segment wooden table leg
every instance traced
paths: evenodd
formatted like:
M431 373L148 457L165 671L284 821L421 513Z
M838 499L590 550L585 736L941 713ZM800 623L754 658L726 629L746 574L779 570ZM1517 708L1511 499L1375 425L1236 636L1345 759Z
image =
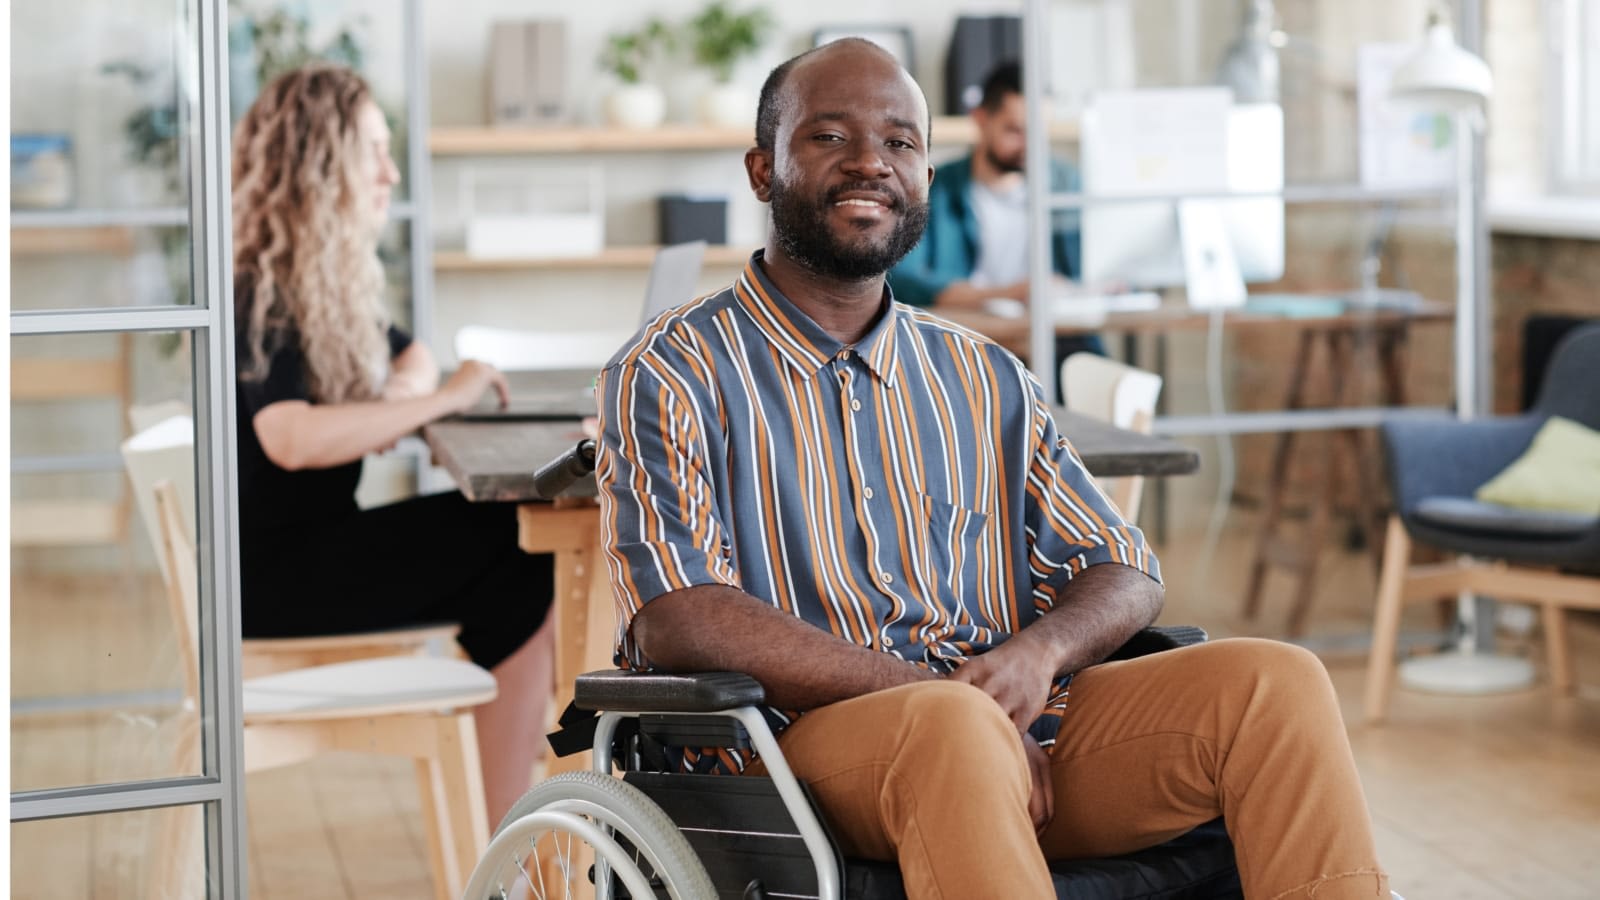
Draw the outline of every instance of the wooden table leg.
M1314 504L1297 560L1299 579L1292 603L1287 631L1292 638L1302 636L1317 585L1315 575L1328 524L1339 495L1340 473L1337 456L1340 434L1329 434L1324 445L1322 470L1324 481L1321 499ZM1352 336L1341 331L1328 332L1330 363L1331 395L1330 406L1336 408L1347 405L1351 380Z
M610 667L613 612L607 578L595 576L600 563L598 507L591 502L582 505L524 504L518 507L519 545L526 552L555 554L555 601L551 613L556 616L556 653L551 711L557 717L572 700L576 677L586 671ZM560 759L551 759L546 768L548 775L588 767L589 754L578 754Z
M551 709L557 718L572 700L577 676L587 671L611 667L614 614L608 579L596 571L602 565L599 546L599 511L592 501L573 505L530 503L518 507L519 545L526 552L549 552L555 555L555 602L550 613L556 616L556 650ZM545 767L547 776L590 768L592 753L585 752L561 758L550 758ZM566 890L588 887L587 874L593 862L592 853L583 847L572 860L576 880ZM542 883L551 887L562 883L563 872L553 856L543 861Z
M1274 451L1263 519L1258 534L1255 554L1245 595L1244 617L1253 620L1259 613L1266 574L1275 557L1276 532L1283 512L1284 496L1287 489L1294 432L1279 433ZM1315 351L1317 332L1303 328L1290 376L1284 409L1295 410L1304 407L1305 383L1310 360Z

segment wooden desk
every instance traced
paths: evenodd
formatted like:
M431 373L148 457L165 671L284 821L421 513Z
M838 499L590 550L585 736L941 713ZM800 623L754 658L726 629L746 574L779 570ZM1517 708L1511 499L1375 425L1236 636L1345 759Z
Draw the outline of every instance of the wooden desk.
M587 478L555 500L538 496L532 476L539 467L565 452L583 437L577 422L480 421L468 422L445 420L425 427L423 433L438 463L447 469L467 499L477 502L518 502L519 546L529 553L552 553L555 557L555 600L551 613L556 616L555 712L559 714L571 700L576 677L586 671L611 667L614 642L614 613L608 579L594 575L600 565L599 522L593 477ZM1092 474L1105 476L1190 474L1199 467L1199 456L1194 450L1167 439L1127 431L1059 408L1055 418ZM584 767L583 754L549 761L547 774Z
M1377 563L1384 516L1377 498L1384 490L1361 432L1351 429L1337 432L1317 459L1323 473L1321 489L1312 505L1309 522L1296 541L1283 536L1284 511L1295 432L1280 431L1273 452L1263 514L1243 604L1244 617L1252 619L1260 613L1268 572L1277 567L1293 573L1296 586L1286 628L1289 636L1303 635L1317 581L1317 564L1334 509L1342 497L1348 498ZM1404 355L1411 324L1453 321L1454 306L1443 302L1420 301L1411 307L1346 305L1340 312L1302 315L1244 307L1222 311L1223 328L1229 332L1267 329L1292 332L1298 341L1281 408L1291 410L1308 409L1307 384L1318 350L1322 350L1331 387L1327 408L1347 407L1359 392L1365 369L1357 355L1371 352L1383 406L1405 406ZM1212 314L1179 305L1166 305L1149 311L1108 313L1100 323L1074 322L1056 325L1058 335L1119 332L1129 337L1127 362L1138 365L1133 336L1206 329ZM1029 322L975 311L942 313L1023 355L1028 352ZM1164 369L1164 345L1158 345L1156 370ZM1158 515L1154 531L1159 541L1165 519ZM1156 485L1158 512L1163 505L1163 485ZM1347 482L1341 472L1345 467L1353 472Z
M598 507L594 500L594 481L590 477L561 499L547 500L534 493L532 473L545 463L563 454L584 437L577 420L568 422L470 422L446 420L427 425L422 432L437 463L447 469L464 496L472 502L517 502L518 546L525 552L554 554L555 594L550 614L555 615L556 649L552 713L558 716L571 700L576 677L583 672L611 666L612 628L611 597L607 579L593 577L600 560ZM548 761L546 774L584 768L583 755Z
M1340 313L1332 315L1288 315L1243 307L1223 311L1222 319L1225 329L1295 328L1304 330L1349 332L1390 329L1425 321L1448 321L1454 318L1454 305L1424 300L1411 307L1345 307ZM1165 304L1157 309L1109 313L1100 321L1063 321L1054 328L1058 336L1111 332L1127 334L1151 334L1203 330L1209 326L1211 313L1179 304ZM1028 353L1030 326L1028 319L996 316L982 311L941 310L939 315L987 336L1021 356Z

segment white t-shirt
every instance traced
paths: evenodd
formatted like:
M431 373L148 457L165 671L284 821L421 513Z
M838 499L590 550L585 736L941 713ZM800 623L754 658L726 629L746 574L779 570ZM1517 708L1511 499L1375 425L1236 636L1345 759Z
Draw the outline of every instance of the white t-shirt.
M979 232L979 249L975 268L969 280L977 287L997 287L1012 284L1028 277L1028 223L1025 185L1019 181L1012 191L998 192L974 180L971 186L971 201Z

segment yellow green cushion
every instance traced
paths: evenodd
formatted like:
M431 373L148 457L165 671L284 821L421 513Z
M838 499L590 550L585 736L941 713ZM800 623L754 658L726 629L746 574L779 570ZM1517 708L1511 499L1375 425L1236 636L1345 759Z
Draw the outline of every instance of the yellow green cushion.
M1527 452L1475 492L1477 500L1511 507L1593 514L1600 513L1600 432L1565 418L1553 417L1538 430Z

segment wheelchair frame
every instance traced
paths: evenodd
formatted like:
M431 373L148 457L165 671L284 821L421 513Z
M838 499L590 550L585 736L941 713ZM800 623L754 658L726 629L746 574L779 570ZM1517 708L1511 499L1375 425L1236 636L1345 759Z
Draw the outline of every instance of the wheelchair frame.
M700 829L685 826L662 808L667 799L654 797L627 778L628 764L620 775L613 772L622 726L636 719L641 736L671 734L670 744L681 746L736 746L721 740L746 741L764 762L771 788L764 793L771 812L774 792L793 825L792 833L758 835L764 838L783 837L790 849L779 864L792 876L808 870L793 840L800 840L815 876L816 900L842 900L847 875L853 885L856 874L846 863L816 811L807 792L790 768L762 711L766 693L756 680L741 673L661 674L611 670L579 675L574 704L562 720L563 734L551 736L559 756L591 748L594 762L583 777L613 780L635 792L680 836ZM558 800L507 816L471 879L478 885L480 872L516 849L512 846L542 825L577 836L597 851L593 876L597 898L608 900L612 896L611 863L631 896L656 897L643 881L636 859L642 858L658 876L663 874L661 861L674 853L670 848L652 847L637 834L622 812L591 801ZM1205 631L1188 626L1143 629L1108 659L1125 659L1205 641ZM698 722L730 719L744 730L738 737L700 732ZM613 827L642 856L634 857L612 835ZM698 869L706 866L699 850L686 845ZM1232 893L1202 896L1237 896L1236 874ZM643 745L635 742L630 753L643 753ZM694 777L663 773L655 777ZM584 807L595 821L583 819ZM593 726L592 741L583 732Z
M610 776L613 760L612 748L617 729L623 720L650 715L691 716L710 718L731 718L742 725L765 766L800 834L816 870L819 900L842 900L841 878L832 843L814 812L799 782L787 764L775 737L760 710L752 705L705 712L607 711L601 713L596 729L593 751L594 771ZM597 883L597 900L605 899Z

